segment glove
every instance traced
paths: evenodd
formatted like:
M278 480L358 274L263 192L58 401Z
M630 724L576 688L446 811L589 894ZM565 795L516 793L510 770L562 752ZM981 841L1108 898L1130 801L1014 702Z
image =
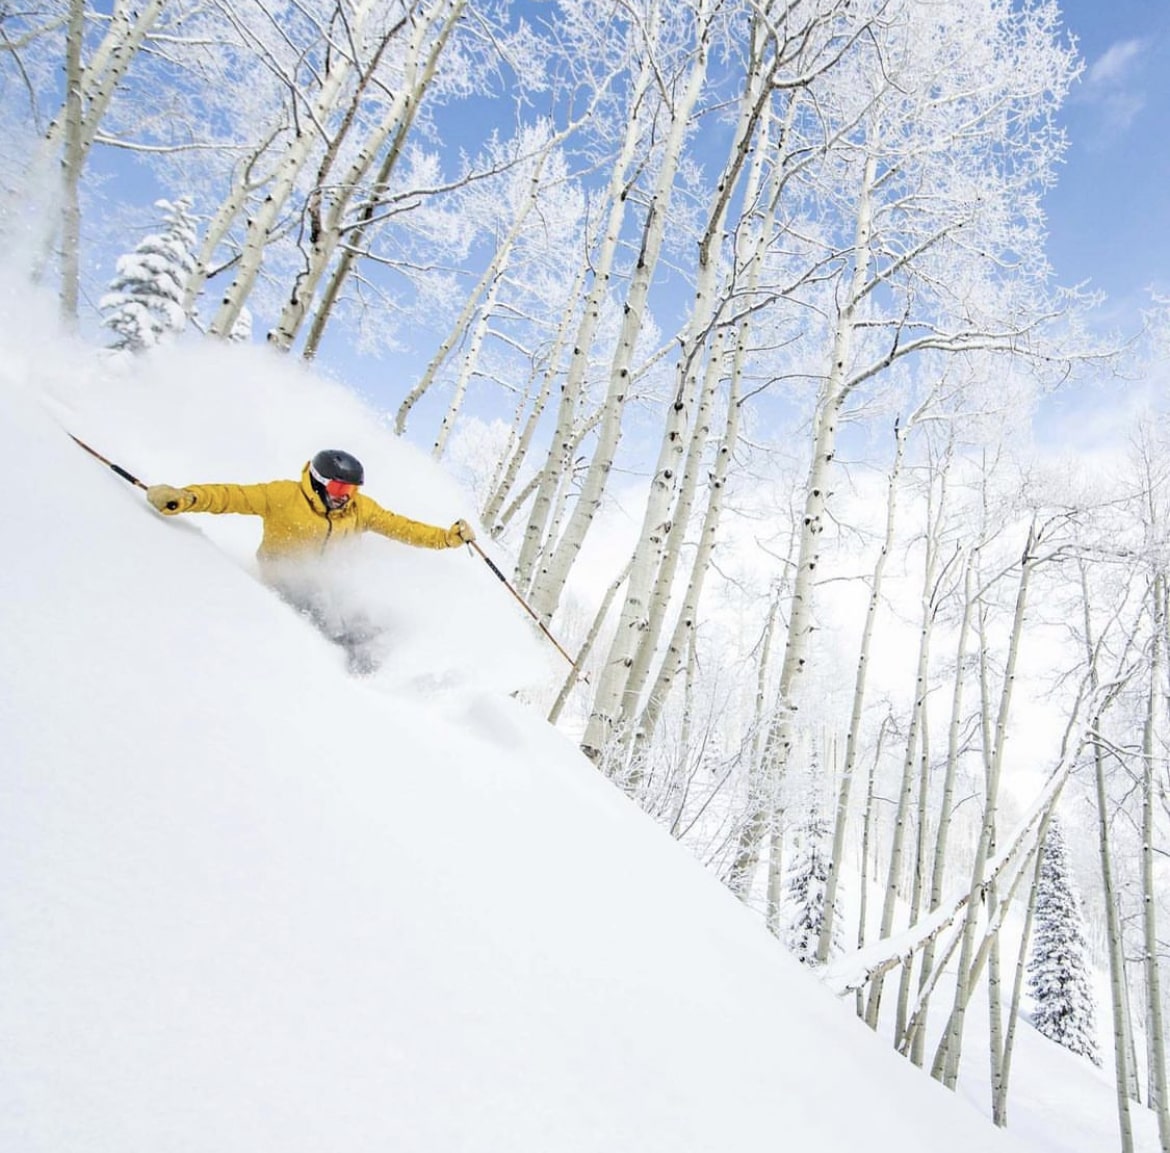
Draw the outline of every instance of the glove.
M196 495L188 490L175 488L167 485L152 485L146 489L147 500L156 510L165 515L175 515L189 509L196 501Z
M447 546L453 548L473 542L477 537L471 525L465 520L461 519L454 523L447 532Z

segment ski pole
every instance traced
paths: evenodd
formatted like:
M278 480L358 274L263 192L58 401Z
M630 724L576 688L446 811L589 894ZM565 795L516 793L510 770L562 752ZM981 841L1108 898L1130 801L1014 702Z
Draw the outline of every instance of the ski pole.
M544 634L575 670L577 664L558 642L528 603L523 599L501 571L475 541L469 541L470 546L484 561L495 575L535 621Z
M119 476L130 483L141 489L145 490L149 487L138 478L123 468L102 455L89 445L71 433L68 433L72 440L83 449L108 467Z

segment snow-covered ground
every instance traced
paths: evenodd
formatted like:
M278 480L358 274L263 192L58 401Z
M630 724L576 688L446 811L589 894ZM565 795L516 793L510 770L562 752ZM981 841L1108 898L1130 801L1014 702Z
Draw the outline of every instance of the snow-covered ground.
M371 495L403 514L444 524L471 512L469 499L423 454L388 435L351 395L261 351L194 345L116 363L68 343L35 303L10 292L0 298L0 455L6 492L0 616L0 1149L14 1153L525 1153L720 1153L737 1148L884 1153L1101 1152L1118 1147L1110 1077L1024 1029L1015 1063L1009 1135L986 1120L981 1039L970 1037L963 1091L952 1095L897 1056L770 938L757 919L581 758L571 743L510 693L548 681L558 659L474 553L418 551L370 537L327 578L342 607L359 606L386 630L388 662L373 678L348 677L343 654L256 579L250 559L259 528L246 518L159 518L137 490L72 445L66 426L148 482L249 481L294 475L317 447L346 447L365 460ZM1148 1115L1138 1116L1140 1150L1158 1148Z

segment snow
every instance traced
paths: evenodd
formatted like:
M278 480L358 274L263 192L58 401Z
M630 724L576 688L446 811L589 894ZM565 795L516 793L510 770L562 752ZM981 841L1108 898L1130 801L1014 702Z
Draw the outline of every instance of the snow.
M426 455L392 437L352 394L260 349L189 343L111 360L69 343L27 293L0 296L0 446L8 489L0 583L0 942L0 1149L31 1153L319 1153L323 1150L449 1153L718 1153L740 1147L884 1153L1096 1152L1117 1146L1109 1077L1023 1028L1009 1134L986 1120L985 1093L949 1093L895 1054L769 936L756 918L605 780L522 697L560 674L557 656L471 551L435 553L368 538L330 578L337 596L361 602L393 641L385 667L370 678L348 677L343 654L257 580L251 557L259 527L246 518L159 518L136 490L70 443L65 426L145 480L174 484L292 477L315 448L344 446L365 460L369 494L400 513L442 524L470 514L470 500ZM1157 1148L1152 1128L1140 1125L1139 1150ZM972 1037L966 1063L987 1064Z

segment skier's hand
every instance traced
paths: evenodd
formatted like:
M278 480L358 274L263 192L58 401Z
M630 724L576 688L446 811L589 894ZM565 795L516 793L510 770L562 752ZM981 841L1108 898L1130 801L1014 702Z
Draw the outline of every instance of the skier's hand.
M175 515L188 509L196 502L196 495L188 490L174 488L167 485L154 485L147 488L146 495L148 501L156 510L165 515Z
M473 542L477 537L471 525L465 520L461 519L454 523L447 532L447 546L453 548Z

